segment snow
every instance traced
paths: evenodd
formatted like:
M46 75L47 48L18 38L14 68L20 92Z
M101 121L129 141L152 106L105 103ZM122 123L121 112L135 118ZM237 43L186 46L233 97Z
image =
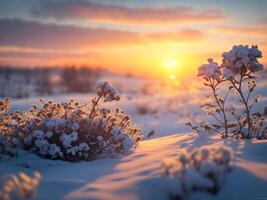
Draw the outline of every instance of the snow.
M79 128L79 124L76 122L74 122L71 127L71 128L73 131L77 131Z
M259 63L257 59L262 57L262 53L257 47L252 45L250 48L248 45L235 45L229 52L225 52L222 54L223 60L222 69L223 67L225 78L231 79L234 75L247 66L249 66L249 71L254 72L264 69L263 65Z
M72 142L75 142L78 138L78 133L74 131L72 133L68 135L66 134L62 134L62 137L61 135L60 139L62 142L65 148L66 148L70 147Z
M208 58L208 64L202 64L198 69L198 76L202 76L203 78L207 80L212 77L213 78L218 81L219 81L223 78L225 78L229 80L233 79L235 76L241 72L245 72L248 70L253 73L264 69L264 66L260 63L258 62L258 58L262 58L262 53L258 48L257 46L253 46L253 44L250 48L248 45L234 45L231 50L222 54L222 64L218 66L218 63L214 62L212 58ZM223 77L220 76L223 74Z
M248 199L267 198L267 158L266 154L267 140L253 140L222 139L216 135L209 136L205 134L200 135L191 132L183 124L189 120L196 120L196 115L202 115L199 106L208 101L207 94L198 82L194 83L197 87L187 88L185 84L178 87L175 95L169 93L168 89L154 95L139 93L140 83L145 83L149 81L131 78L129 82L123 78L115 80L122 83L124 92L120 96L120 102L109 102L109 107L122 107L131 116L132 120L142 126L144 135L155 129L155 134L150 138L145 138L133 152L124 156L72 163L63 161L43 159L36 155L25 151L19 151L18 156L11 159L4 158L0 159L0 178L13 175L19 176L19 172L35 179L34 173L38 171L41 175L39 184L36 188L34 199L81 199L104 200L108 199L125 200L150 200L168 200L170 195L175 196L182 191L179 179L164 176L164 165L172 162L185 151L190 156L192 152L199 151L205 146L214 149L219 146L227 146L233 149L233 159L231 163L232 168L231 172L225 174L221 190L215 196L202 192L192 193L188 198L195 200L203 199L207 200ZM50 138L53 132L38 131L33 134L39 147L46 153L53 155L60 154L56 145L51 144L47 147L46 138ZM189 185L199 184L209 186L210 181L202 176L193 168L189 168L186 177L186 181ZM43 98L47 100L52 98L54 101L63 102L73 98L83 102L89 101L94 94L71 94L69 95L60 95ZM267 104L266 77L263 77L257 85L255 93L262 93L261 103L257 104L255 110L264 108ZM26 110L33 104L38 104L38 98L16 100L10 110ZM72 134L62 138L64 145L68 146L75 138L75 132L80 128L73 122L72 127ZM124 147L133 143L120 131L114 129L112 133L116 139L124 139ZM84 143L68 148L70 154L74 154L90 147ZM147 104L157 112L139 113L137 108ZM201 167L201 172L205 174L212 170L213 163L205 162ZM66 123L52 119L45 123L54 128L59 123ZM260 55L254 48L255 55ZM31 136L24 139L31 141ZM152 81L152 85L160 85ZM228 158L222 153L222 158ZM130 89L126 92L128 86Z
M96 84L96 93L100 96L104 96L104 100L108 102L115 100L117 100L117 102L120 98L115 87L112 86L109 82L105 81L98 81Z
M208 58L208 64L204 64L199 67L198 72L198 76L203 76L203 78L208 79L210 77L212 77L219 81L221 77L220 77L222 72L221 71L218 66L218 63L215 62L214 63L212 58Z
M125 199L168 199L168 194L174 194L180 189L177 186L177 180L173 179L162 178L162 164L164 160L175 158L180 151L193 149L195 147L201 146L202 137L194 133L183 133L142 141L139 145L135 152L124 157L113 159L104 159L88 162L71 163L60 161L54 161L42 159L32 154L26 153L18 158L2 161L0 163L1 175L12 173L23 172L29 174L39 171L42 175L42 179L38 188L36 199L116 199L120 200ZM205 142L215 146L227 143L234 148L236 153L232 172L226 178L226 182L217 196L212 196L205 194L193 194L192 199L200 199L199 195L208 199L253 199L266 196L267 179L266 174L267 167L265 150L267 145L266 141L257 142L257 141L224 140L214 137ZM190 176L200 176L190 170ZM195 179L202 182L201 179Z

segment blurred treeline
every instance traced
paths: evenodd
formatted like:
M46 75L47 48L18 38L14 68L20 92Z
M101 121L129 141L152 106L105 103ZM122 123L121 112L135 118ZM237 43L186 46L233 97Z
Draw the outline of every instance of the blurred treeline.
M0 66L0 97L22 98L26 98L34 96L38 96L77 92L81 93L90 92L94 89L94 85L96 81L99 77L103 70L95 68L90 68L86 66L80 67L73 66L69 67L38 67L34 68L24 67L14 67Z

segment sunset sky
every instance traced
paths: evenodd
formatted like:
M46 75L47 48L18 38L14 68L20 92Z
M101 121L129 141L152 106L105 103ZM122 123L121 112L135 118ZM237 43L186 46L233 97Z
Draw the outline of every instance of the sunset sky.
M139 75L160 76L174 75L181 78L193 73L200 64L206 61L206 57L213 57L219 62L222 51L230 50L233 45L238 44L258 45L266 59L261 60L266 66L267 60L267 1L263 0L208 1L180 0L137 0L133 1L105 0L100 1L84 0L0 0L0 64L14 66L36 66L69 65L73 64L82 65L99 66L120 72L128 72Z

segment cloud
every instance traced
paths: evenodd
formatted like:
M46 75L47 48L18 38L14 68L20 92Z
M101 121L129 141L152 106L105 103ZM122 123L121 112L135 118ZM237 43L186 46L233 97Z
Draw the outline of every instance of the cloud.
M77 58L85 58L91 56L91 54L89 53L85 53L79 52L81 53L69 52L51 51L38 51L32 50L34 51L28 51L23 49L11 50L7 48L6 50L1 50L0 53L0 57L5 58L21 58L40 59L49 59L64 58L68 57Z
M153 33L148 36L151 40L169 40L181 42L186 42L198 40L202 39L206 37L206 34L203 32L199 30L191 29L185 29L179 32L161 32Z
M119 24L145 24L149 25L154 24L166 24L182 22L207 22L214 21L223 20L225 17L222 11L218 9L205 9L201 11L198 11L188 6L162 7L145 7L141 8L133 7L126 7L118 5L104 4L99 4L88 1L82 0L69 0L65 1L61 0L57 1L48 0L44 1L41 1L40 5L33 7L30 13L36 17L52 17L58 19L84 19L94 21L109 22Z
M149 42L157 42L169 40L170 41L188 42L202 39L205 35L202 31L187 29L175 32L166 32L144 33L125 31L101 28L93 29L95 28L84 28L75 26L67 25L48 24L39 22L16 19L2 19L0 22L0 45L3 46L46 49L66 49L70 50L99 47L106 48L113 46L118 46L132 44L145 44Z
M133 42L137 42L138 38L135 33L128 32L115 30L103 29L105 28L98 29L84 28L72 26L62 26L54 24L47 24L38 22L28 21L16 19L2 19L0 22L0 45L7 46L16 46L37 48L54 49L61 49L68 48L66 49L79 48L97 45L105 45L107 46L116 42L126 43Z
M231 34L251 35L259 35L266 36L267 26L261 25L253 25L251 26L228 26L220 27L218 30L218 31Z

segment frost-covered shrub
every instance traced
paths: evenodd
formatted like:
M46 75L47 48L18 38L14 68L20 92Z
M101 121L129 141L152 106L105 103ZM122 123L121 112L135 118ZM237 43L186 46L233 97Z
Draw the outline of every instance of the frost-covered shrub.
M203 146L199 148L194 149L192 153L186 151L179 154L178 157L171 161L165 162L163 164L163 175L170 178L178 179L179 183L177 190L180 192L172 199L185 199L189 197L193 192L201 191L202 192L207 192L212 194L216 194L221 188L225 180L227 174L231 171L232 149L226 146L214 147Z
M230 85L235 91L239 96L239 100L243 105L244 109L241 113L237 111L234 107L230 107L230 114L235 117L236 123L232 125L236 125L233 130L233 134L239 136L239 135L243 138L260 137L264 132L264 128L266 131L266 116L259 112L257 113L251 113L253 107L259 100L259 95L251 99L251 94L256 86L256 80L255 72L259 71L264 69L263 65L258 62L258 58L262 58L262 53L257 46L239 45L234 47L228 52L224 52L222 55L223 59L222 62L221 67L223 71L224 77ZM244 84L247 84L246 88L243 87ZM245 114L240 114L243 112Z
M222 137L235 136L243 138L249 138L253 137L264 138L266 134L267 127L266 114L263 112L252 113L252 108L259 100L259 95L251 99L251 94L256 86L256 78L255 73L258 71L263 70L263 65L257 60L263 56L257 46L239 45L234 47L228 52L224 52L222 55L222 64L220 65L209 58L208 60L208 64L201 65L198 70L198 76L201 76L205 80L204 85L211 89L211 95L213 98L213 102L205 105L204 107L208 115L214 118L215 123L208 123L203 121L196 126L189 122L185 124L198 132L206 131L210 131L218 133L222 135ZM242 110L238 110L228 102L229 96L235 99L238 98L238 102L242 104L243 108Z
M122 110L118 108L114 110L99 107L99 102L102 97L104 101L116 101L120 99L115 88L109 82L101 81L96 84L96 91L99 97L94 97L91 103L82 103L71 100L66 103L56 103L52 101L45 102L41 100L42 104L40 107L33 105L30 111L24 112L17 112L10 114L5 113L1 120L2 125L0 128L1 137L9 142L4 142L8 148L20 147L32 151L45 158L66 160L70 161L89 160L95 159L100 156L114 156L129 152L137 145L138 141L142 139L141 131L139 127L131 121L131 117Z
M30 177L24 173L23 174L22 172L17 175L11 175L11 177L4 181L0 189L0 199L3 200L9 200L18 199L16 200L23 199L29 199L33 197L35 195L36 191L36 187L38 186L41 179L41 174L37 172L35 173L33 178Z
M1 154L5 154L9 155L12 154L12 149L13 143L11 137L12 139L12 134L10 134L11 127L10 129L8 125L9 121L10 123L11 117L7 114L9 107L10 103L10 99L8 98L3 98L5 99L0 99L0 156Z

